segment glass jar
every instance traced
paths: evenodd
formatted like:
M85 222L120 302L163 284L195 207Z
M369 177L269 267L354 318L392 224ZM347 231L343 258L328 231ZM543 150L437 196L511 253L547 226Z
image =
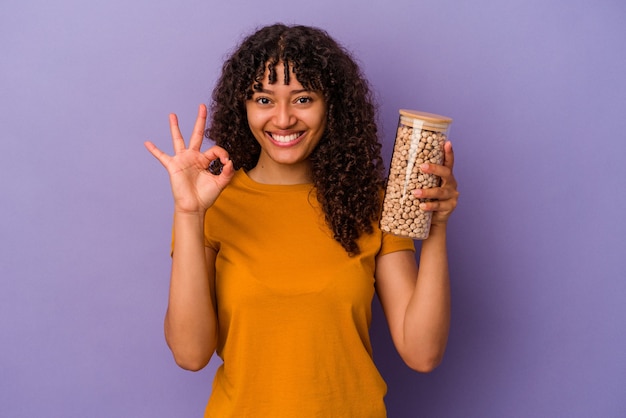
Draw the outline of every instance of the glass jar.
M418 111L401 109L400 115L388 177L380 223L381 230L393 234L421 240L426 239L429 235L432 213L419 209L419 204L428 200L415 198L412 190L439 187L441 181L440 177L433 174L423 173L420 167L422 163L442 164L444 157L443 146L448 137L449 130L452 119L444 116Z

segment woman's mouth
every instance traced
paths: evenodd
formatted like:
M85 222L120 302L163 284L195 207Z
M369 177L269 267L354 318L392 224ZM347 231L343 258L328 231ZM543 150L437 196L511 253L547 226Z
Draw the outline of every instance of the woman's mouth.
M268 132L269 135L275 143L277 143L280 145L290 145L293 143L298 142L299 138L302 137L302 136L304 132L298 132L286 135L283 135L274 133L270 133Z

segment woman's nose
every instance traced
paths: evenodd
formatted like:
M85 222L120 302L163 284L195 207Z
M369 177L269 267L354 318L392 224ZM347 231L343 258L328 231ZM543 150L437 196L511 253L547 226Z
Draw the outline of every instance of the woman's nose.
M285 129L292 126L296 123L296 118L291 107L288 103L282 103L276 107L276 112L274 116L274 123L278 128Z

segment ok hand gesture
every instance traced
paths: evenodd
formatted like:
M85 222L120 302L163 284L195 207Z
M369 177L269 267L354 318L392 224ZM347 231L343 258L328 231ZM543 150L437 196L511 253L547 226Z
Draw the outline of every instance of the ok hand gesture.
M188 147L187 148L179 128L177 116L171 113L169 119L171 135L175 154L171 156L158 149L152 142L146 140L145 145L149 152L167 169L170 179L175 206L175 211L181 213L204 214L208 208L212 206L221 192L228 184L234 175L233 163L229 158L227 151L217 145L201 153L200 149L202 145L207 116L207 108L201 104ZM219 160L223 166L220 174L213 174L208 171L209 165L215 160Z

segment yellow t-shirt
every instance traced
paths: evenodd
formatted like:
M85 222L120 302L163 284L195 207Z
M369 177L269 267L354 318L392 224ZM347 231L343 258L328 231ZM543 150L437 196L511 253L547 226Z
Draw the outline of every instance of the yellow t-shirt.
M207 213L205 225L206 244L218 251L216 263L216 284L219 337L217 353L224 361L216 373L205 417L307 418L312 417L386 417L383 398L387 387L373 363L369 332L374 284L375 256L380 253L414 249L413 240L383 234L377 227L374 233L359 239L360 255L351 258L334 239L316 200L312 185L268 185L254 182L240 169L230 184Z

